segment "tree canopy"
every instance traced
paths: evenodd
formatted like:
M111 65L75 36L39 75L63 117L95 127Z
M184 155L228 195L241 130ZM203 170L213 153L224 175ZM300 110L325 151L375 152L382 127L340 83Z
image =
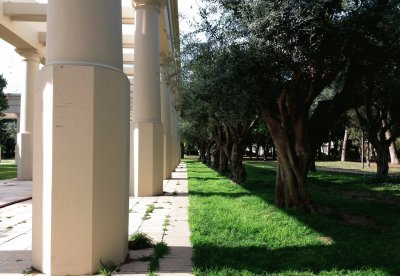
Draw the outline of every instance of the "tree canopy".
M306 177L317 146L326 138L330 127L347 109L360 107L366 102L361 100L370 90L382 96L389 91L389 86L381 87L385 82L379 72L398 80L397 70L400 60L400 9L398 1L380 0L361 1L339 0L312 0L308 1L290 0L281 1L245 0L204 0L208 5L201 11L202 21L196 33L203 33L205 38L202 42L189 40L186 46L190 50L185 64L196 64L196 70L189 70L187 85L196 87L196 94L206 99L201 109L210 110L209 119L218 114L220 120L239 118L241 122L251 119L251 110L256 111L268 128L278 152L278 164L275 201L278 206L300 208L311 211L317 210L306 190ZM191 94L194 90L186 89L185 94Z

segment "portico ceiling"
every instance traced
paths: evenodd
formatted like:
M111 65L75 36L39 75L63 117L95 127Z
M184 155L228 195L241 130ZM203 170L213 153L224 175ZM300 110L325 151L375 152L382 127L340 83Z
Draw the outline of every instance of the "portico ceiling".
M46 45L46 35L47 1L23 0L14 0L12 1L0 0L0 37L12 45L17 48L23 48L34 49L43 56L42 63L45 63ZM135 21L135 11L130 0L122 0L122 19L121 26L123 33L123 54L124 72L129 78L131 82L134 75L134 51L135 43L134 39ZM160 28L160 47L162 53L167 53L173 51L179 44L178 13L177 0L168 0L166 8L161 15Z

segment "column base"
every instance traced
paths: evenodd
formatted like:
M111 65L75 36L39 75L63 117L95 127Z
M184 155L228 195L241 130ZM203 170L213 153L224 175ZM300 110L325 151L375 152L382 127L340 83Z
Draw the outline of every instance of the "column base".
M133 138L133 165L133 182L131 178L131 186L133 185L134 196L154 196L163 194L163 126L161 122L133 122L133 135L131 139Z
M33 220L32 261L35 268L49 275L79 275L92 274L98 271L101 261L105 263L110 261L116 264L123 263L127 255L128 235L128 193L129 171L129 81L123 73L98 67L71 65L51 65L43 68L38 77L38 88L35 96L34 171L33 194Z
M32 134L28 132L17 133L17 142L15 152L16 152L17 174L17 179L25 181L28 180L32 180L33 155L32 140Z

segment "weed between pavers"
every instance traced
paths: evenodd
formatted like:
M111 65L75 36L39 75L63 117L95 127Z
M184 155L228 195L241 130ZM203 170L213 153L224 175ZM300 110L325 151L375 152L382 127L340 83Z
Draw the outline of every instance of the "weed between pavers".
M99 272L100 274L105 276L109 276L115 273L119 272L119 270L118 265L117 265L110 261L105 263L103 263L100 259L100 265Z
M144 262L149 262L148 270L150 275L157 275L153 274L159 269L159 260L169 253L170 249L164 241L158 242L154 244L152 239L146 234L142 232L136 232L130 236L129 241L129 250L137 250L149 248L154 248L153 254L149 256L144 256L139 258L138 260ZM169 221L167 218L164 222L165 226L169 224ZM110 274L101 274L104 275L112 275Z
M40 272L31 266L32 267L27 268L22 271L22 274L27 275L33 275L41 273L42 272Z
M164 239L164 236L167 235L167 230L168 232L167 225L168 227L170 225L169 221L170 223L169 218L170 217L168 214L164 220L163 224L163 228L162 239Z
M140 232L136 232L130 236L129 239L128 244L128 248L131 250L137 250L149 248L153 247L154 242L153 241L146 233Z
M155 273L159 268L159 260L169 253L170 252L170 248L168 246L165 242L162 241L157 243L154 246L154 251L153 255L150 256L149 270L150 275L155 275L152 273Z
M144 220L146 220L150 218L150 214L155 210L155 205L153 204L152 204L148 205L148 206L143 217L141 218Z

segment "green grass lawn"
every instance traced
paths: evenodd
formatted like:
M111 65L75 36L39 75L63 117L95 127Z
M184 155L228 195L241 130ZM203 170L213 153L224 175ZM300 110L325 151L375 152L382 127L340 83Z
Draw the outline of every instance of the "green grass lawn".
M11 162L6 162L8 163L4 163L0 164L0 180L7 179L15 178L17 175L17 166L16 164Z
M198 162L187 159L190 195L190 205L189 212L194 252L194 275L400 275L400 185L374 186L363 184L364 176L356 175L321 172L310 175L309 182L309 192L316 203L332 211L317 215L308 214L301 211L281 210L274 205L274 190L275 168L270 164L262 162L247 162L248 179L243 185L237 185Z

